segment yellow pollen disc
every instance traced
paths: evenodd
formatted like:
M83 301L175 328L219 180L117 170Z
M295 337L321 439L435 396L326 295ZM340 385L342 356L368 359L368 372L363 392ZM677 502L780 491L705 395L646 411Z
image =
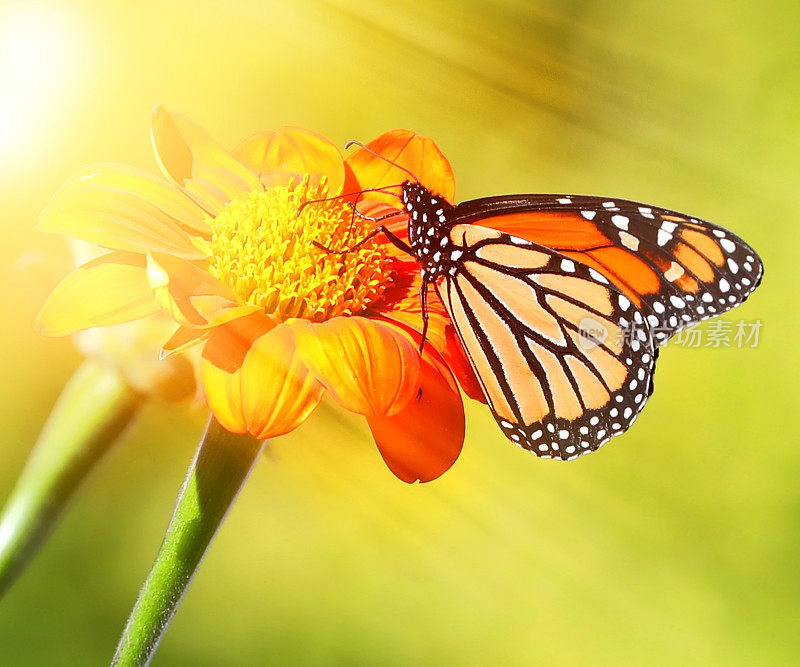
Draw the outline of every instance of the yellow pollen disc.
M351 208L339 200L310 203L297 215L298 208L305 200L325 198L325 186L309 191L307 178L298 186L278 186L250 193L247 198L230 202L211 222L209 273L232 288L242 304L262 306L265 312L281 319L298 318L320 321L336 316L359 314L379 298L390 283L392 264L385 247L371 240L359 248L338 256L314 246L314 241L331 250L342 250L352 247L370 232L369 222L353 217Z

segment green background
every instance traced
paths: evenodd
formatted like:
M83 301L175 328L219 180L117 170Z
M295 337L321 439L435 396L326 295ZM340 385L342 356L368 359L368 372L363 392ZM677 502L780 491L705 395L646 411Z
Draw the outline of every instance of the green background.
M566 465L537 459L505 442L485 407L469 405L467 443L457 465L437 483L409 486L394 480L375 451L363 421L335 410L321 411L295 433L275 441L255 470L213 545L155 659L154 665L361 664L511 665L638 664L796 664L800 659L800 443L797 433L797 273L800 196L800 5L796 2L554 2L356 1L238 2L141 0L135 3L40 2L41 17L71 34L69 68L33 109L15 150L0 151L0 286L5 310L0 337L4 437L0 445L0 491L9 491L50 407L80 359L70 342L40 339L29 322L67 265L59 242L33 231L38 212L70 170L85 162L117 161L155 169L148 142L148 112L155 102L190 115L228 147L256 131L288 124L309 127L338 143L403 126L435 138L455 167L458 200L510 192L575 192L631 198L682 210L729 227L759 251L767 269L763 286L730 320L763 321L758 348L667 348L661 355L653 400L633 429L595 454ZM158 545L205 418L154 403L102 463L46 547L0 605L0 663L18 665L106 663ZM0 4L1 24L15 2Z

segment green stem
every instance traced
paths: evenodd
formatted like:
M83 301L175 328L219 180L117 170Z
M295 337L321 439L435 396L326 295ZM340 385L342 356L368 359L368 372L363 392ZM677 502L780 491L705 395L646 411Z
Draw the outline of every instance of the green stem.
M178 497L170 523L154 564L140 592L117 648L112 664L122 666L141 666L149 663L211 541L261 451L263 443L247 435L236 435L225 430L211 417Z
M74 374L60 395L41 433L0 519L0 598L6 592L54 526L60 515L84 479L138 412L142 399L121 380L118 374L88 359Z

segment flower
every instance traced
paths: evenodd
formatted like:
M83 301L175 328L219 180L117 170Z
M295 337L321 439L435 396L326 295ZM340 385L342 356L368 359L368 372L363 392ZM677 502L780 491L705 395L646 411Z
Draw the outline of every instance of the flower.
M304 422L326 393L345 408L365 416L385 462L399 478L407 482L435 480L455 462L464 441L464 411L456 375L469 396L481 396L441 303L429 299L429 329L423 352L419 351L422 328L419 266L379 236L341 255L330 251L349 249L370 232L369 223L352 213L351 204L364 211L382 211L398 202L383 193L365 193L363 200L346 194L400 183L402 172L363 149L344 159L335 145L311 132L290 127L251 136L229 154L189 119L157 107L151 118L151 136L157 162L167 180L135 168L113 164L94 164L80 169L62 185L41 215L40 229L69 235L104 247L108 252L74 270L54 289L36 320L45 335L65 335L90 327L107 327L166 312L173 321L174 332L161 349L165 357L201 343L200 375L207 402L216 419L228 430L265 439L285 434ZM383 134L368 146L416 173L423 184L452 201L454 182L449 163L432 141L404 129Z

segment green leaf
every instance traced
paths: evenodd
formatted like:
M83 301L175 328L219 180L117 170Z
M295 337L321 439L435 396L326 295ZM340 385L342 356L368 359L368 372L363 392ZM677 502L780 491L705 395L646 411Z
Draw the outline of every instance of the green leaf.
M88 359L75 373L65 387L50 415L0 518L0 597L7 591L55 525L58 519L82 482L138 412L142 399L114 371Z
M151 659L211 541L261 451L263 443L248 435L239 435L228 432L211 417L178 497L170 523L154 564L142 588L126 625L112 664L122 666L147 665Z

